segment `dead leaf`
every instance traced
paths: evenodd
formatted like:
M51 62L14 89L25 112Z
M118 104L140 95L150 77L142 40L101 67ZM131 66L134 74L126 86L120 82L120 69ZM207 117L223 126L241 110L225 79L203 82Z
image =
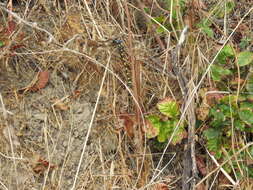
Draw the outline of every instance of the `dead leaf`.
M16 23L13 21L9 21L8 23L8 27L6 29L6 34L10 35L15 31L16 27Z
M45 87L47 84L49 80L49 71L40 71L38 75L38 79L35 85L30 88L31 91L35 92L43 88L45 88Z
M43 159L39 158L34 164L33 169L34 172L38 174L42 174L43 173L49 168L51 170L55 168L56 166L51 164L47 161Z
M199 172L200 170L201 175L206 176L207 174L206 165L204 161L203 157L197 155L196 158L196 162Z
M134 121L129 114L123 114L125 115L121 115L120 114L119 119L123 121L123 126L127 134L130 138L133 138L134 136L134 127L135 123Z
M169 190L168 185L167 185L163 183L159 183L161 184L156 184L154 188L152 189L155 190Z
M207 190L209 188L205 188L207 187L202 183L196 187L196 190Z
M150 121L146 119L145 122L146 125L145 126L144 130L147 135L148 138L152 138L156 137L159 133L159 129L155 127L154 126Z
M65 111L69 109L69 105L68 107L67 103L65 103L61 100L57 99L55 99L52 101L55 108L60 110Z

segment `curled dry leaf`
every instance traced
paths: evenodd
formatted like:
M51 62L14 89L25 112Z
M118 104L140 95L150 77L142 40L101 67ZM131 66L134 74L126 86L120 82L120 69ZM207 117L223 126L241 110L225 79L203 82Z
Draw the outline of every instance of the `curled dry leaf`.
M36 83L33 87L30 88L31 91L35 92L45 87L47 84L49 80L49 72L47 71L41 71L40 73L39 71L38 78L38 79Z
M69 105L68 107L67 103L63 102L64 101L57 99L55 99L52 101L55 108L60 110L65 111L69 109Z
M48 166L51 171L53 169L57 166L50 164L49 163L49 162L43 159L39 158L36 163L34 167L33 166L33 171L38 174L41 174L45 172L48 168Z
M145 122L146 125L145 126L144 130L146 133L148 138L152 138L156 137L159 133L159 129L153 125L150 121L146 119Z
M167 185L163 183L159 183L161 184L156 184L153 190L169 190L168 185Z
M206 176L207 174L206 165L203 158L200 156L196 156L196 162L199 172L200 170L201 175Z
M130 138L133 138L134 136L134 123L135 125L133 118L132 120L131 116L124 114L126 115L121 115L120 114L119 119L123 121L123 126L127 134Z

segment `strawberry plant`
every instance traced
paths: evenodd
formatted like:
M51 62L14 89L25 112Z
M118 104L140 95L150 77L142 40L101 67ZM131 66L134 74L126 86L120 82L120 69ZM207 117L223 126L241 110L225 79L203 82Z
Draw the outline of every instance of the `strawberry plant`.
M184 123L182 123L178 125L180 116L179 106L176 101L173 100L169 98L166 99L157 104L158 109L161 114L161 116L155 115L151 115L147 116L146 120L147 126L146 124L146 129L147 137L149 138L153 138L157 137L158 142L162 143L167 142L169 138L172 138L172 144L176 144L181 142L181 141L184 137L186 132L184 128Z

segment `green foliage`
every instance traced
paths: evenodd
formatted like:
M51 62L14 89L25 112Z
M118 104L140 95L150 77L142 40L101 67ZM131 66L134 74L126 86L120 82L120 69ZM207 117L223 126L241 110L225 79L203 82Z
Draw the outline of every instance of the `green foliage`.
M167 117L167 119L162 119L161 117L154 115L150 115L146 117L146 118L149 123L149 127L148 125L149 130L147 130L147 137L150 138L157 137L157 140L161 143L165 142L170 138L172 137L172 144L176 144L180 142L183 138L185 132L184 125L185 124L182 124L178 125L180 112L179 111L179 107L176 101L170 99L166 99L157 104L158 110L159 108L160 113Z
M197 27L201 29L202 32L207 34L208 37L212 38L214 37L214 33L211 27L211 23L208 19L204 19L200 21L197 25Z
M211 70L212 75L211 75L213 80L216 81L221 81L221 79L227 75L230 75L231 73L232 72L228 69L224 69L222 66L216 65L212 65Z
M167 99L166 100L159 103L157 105L158 108L161 113L171 118L175 118L179 115L180 111L179 113L179 107L176 101L172 101Z
M231 45L227 45L223 47L223 48L220 52L217 57L217 64L213 65L212 64L211 71L211 75L213 80L216 81L220 81L226 76L232 74L232 71L228 69L225 68L225 67L230 59L231 61L235 56L235 51Z
M4 42L2 41L0 41L0 48L4 46Z
M235 96L226 96L220 103L212 107L209 112L209 128L204 131L204 135L207 141L207 146L209 150L218 153L217 157L222 149L222 147L226 149L226 145L230 143L230 138L232 131L232 126L234 126L236 132L253 132L252 128L253 122L253 104L249 102L245 98L243 102L238 101L238 105L233 104L229 104L228 102L232 103Z
M244 39L243 37L240 43L239 46L241 49L244 49L249 46L252 40L252 39L248 37L244 37Z
M173 19L176 19L179 13L181 13L185 10L186 6L186 1L188 0L165 0L165 2L167 6L166 5L167 9L168 10L173 14L171 14Z
M251 93L253 93L253 73L251 70L250 73L248 75L246 86L247 91Z
M218 18L222 18L226 15L224 14L230 14L234 9L235 5L234 0L228 0L224 1L221 5L222 6L218 6L214 5L216 6L215 9L215 16Z
M253 61L253 53L248 51L242 51L244 52L240 52L238 55L238 65L241 66L245 66L251 64Z
M217 57L218 62L221 64L225 64L227 63L227 59L231 59L235 57L235 51L231 45L225 45L223 49L221 51Z

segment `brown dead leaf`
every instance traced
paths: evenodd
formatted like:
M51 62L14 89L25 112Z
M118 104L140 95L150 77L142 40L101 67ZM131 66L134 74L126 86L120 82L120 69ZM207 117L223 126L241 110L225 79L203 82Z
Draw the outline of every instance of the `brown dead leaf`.
M167 185L163 183L159 183L161 184L156 184L153 189L154 190L169 190L168 185Z
M192 6L196 9L207 9L207 7L203 1L204 0L193 0L192 2Z
M202 183L196 187L196 190L207 190L209 188L205 188L207 187Z
M218 102L220 102L218 101L224 97L224 94L222 94L217 91L218 92L214 92L206 94L206 101L208 102L205 102L209 105L213 105L217 103ZM216 91L216 89L212 89L212 91Z
M49 71L40 71L38 75L38 79L35 85L30 88L31 91L35 92L43 88L45 88L45 87L47 84L49 80Z
M69 106L67 105L68 104L59 99L55 99L52 101L55 108L60 110L65 111L69 109Z
M203 157L197 155L196 158L196 162L199 172L200 170L201 175L206 176L207 174L206 165L204 161Z
M36 163L34 167L33 166L33 171L38 174L42 174L49 168L51 170L55 168L56 166L51 164L47 161L43 159L39 158Z
M15 31L16 27L16 23L13 21L9 21L8 23L8 27L6 29L6 34L10 35Z
M120 114L119 119L123 121L123 126L127 134L130 138L133 138L134 136L134 127L135 123L133 119L132 117L131 119L131 116L127 114L123 114L125 115L121 115Z
M159 132L159 129L153 126L153 125L150 121L146 119L145 122L146 125L145 126L144 130L147 135L148 138L153 138L157 136Z
M210 107L206 104L201 104L200 107L199 106L196 110L198 120L204 121L205 119L206 121L207 115L208 117Z

